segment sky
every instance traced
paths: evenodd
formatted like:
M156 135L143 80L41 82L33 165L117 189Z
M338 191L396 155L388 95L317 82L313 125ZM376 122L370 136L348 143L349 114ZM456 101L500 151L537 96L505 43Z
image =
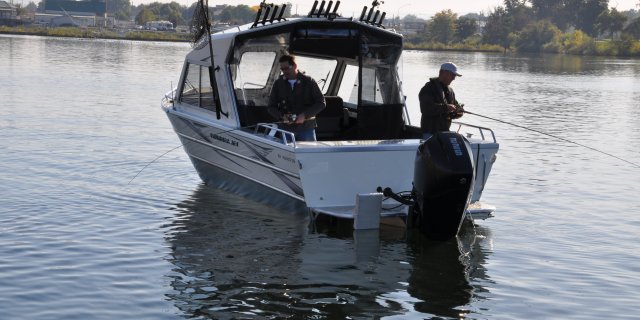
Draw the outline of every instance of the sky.
M483 12L488 13L498 6L503 5L504 0L415 0L411 1L405 0L384 0L380 10L387 13L387 18L397 16L403 17L408 14L413 14L421 18L427 19L437 12L448 9L460 15ZM338 11L345 17L355 16L359 16L364 6L371 7L372 0L342 0ZM267 3L271 3L280 4L289 2L293 4L292 13L307 14L313 5L314 0L267 0ZM610 7L616 7L619 11L623 11L631 9L640 9L636 6L640 0L609 0ZM259 4L262 0L209 0L209 6L220 4L236 5L243 4L252 6ZM141 3L162 2L168 2L175 1L183 5L190 5L196 0L131 0L132 4L137 5Z

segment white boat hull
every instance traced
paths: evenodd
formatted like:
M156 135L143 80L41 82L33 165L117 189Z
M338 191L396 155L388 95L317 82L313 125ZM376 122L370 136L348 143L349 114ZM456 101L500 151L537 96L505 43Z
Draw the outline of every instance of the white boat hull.
M203 181L211 185L289 210L302 211L309 209L314 212L344 218L354 218L357 195L377 192L377 187L389 187L398 192L412 190L415 154L421 141L417 139L393 140L328 141L287 143L251 128L232 129L213 123L203 123L169 107L164 108L186 151ZM475 141L470 144L474 155L474 162L482 169L476 172L476 182L469 212L480 218L489 217L495 208L480 204L479 199L497 151L497 144L484 141ZM390 199L385 199L381 204L381 217L407 215L408 207Z

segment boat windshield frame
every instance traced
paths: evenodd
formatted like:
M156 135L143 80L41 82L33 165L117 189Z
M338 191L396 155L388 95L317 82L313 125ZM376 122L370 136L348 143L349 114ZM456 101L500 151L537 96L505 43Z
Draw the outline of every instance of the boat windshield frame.
M292 54L300 58L315 60L320 63L299 63L300 70L312 76L319 84L325 96L341 96L347 107L353 109L390 106L393 108L404 107L404 96L402 92L397 67L402 51L402 36L398 34L373 26L345 19L344 21L319 21L312 19L297 19L266 28L253 29L237 33L227 62L230 67L230 71L238 106L267 106L271 86L280 74L277 61L283 54ZM256 75L263 81L255 81L238 79L248 71L243 71L246 53L264 54L265 59L260 65L253 61L253 69L258 68L263 74ZM314 72L313 68L319 65L326 65L325 61L334 61L332 69ZM350 72L353 83L343 83L349 70L357 69L357 76L353 80L353 71Z

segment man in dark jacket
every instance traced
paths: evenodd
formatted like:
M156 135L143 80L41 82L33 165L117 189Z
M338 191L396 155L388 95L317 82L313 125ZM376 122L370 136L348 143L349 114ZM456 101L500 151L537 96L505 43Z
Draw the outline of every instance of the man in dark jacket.
M280 67L282 74L274 83L270 96L268 110L272 116L284 122L280 127L285 130L293 132L297 141L316 141L315 129L316 125L315 115L326 107L326 103L323 95L314 79L299 72L297 66L294 55L284 55L279 60Z
M456 65L450 62L442 64L439 72L439 76L435 78L430 78L421 90L419 94L420 107L422 115L421 120L421 127L423 134L423 138L426 139L437 132L445 131L449 131L452 119L460 118L463 114L464 110L461 104L456 100L454 91L450 86L451 82L457 77L461 76Z

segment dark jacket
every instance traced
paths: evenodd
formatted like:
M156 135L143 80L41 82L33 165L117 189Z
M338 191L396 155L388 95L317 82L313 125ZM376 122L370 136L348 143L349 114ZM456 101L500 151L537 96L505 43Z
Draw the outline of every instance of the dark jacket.
M282 124L278 126L285 130L295 132L317 127L315 115L326 107L326 103L324 97L315 80L299 72L293 90L287 79L282 75L275 81L271 91L269 102L268 111L275 119L282 120L283 115L289 113L297 115L303 112L307 120L302 124Z
M433 133L445 131L449 131L451 123L451 117L448 111L447 104L453 104L459 106L458 102L455 98L455 94L452 88L443 84L438 78L430 78L428 82L423 87L419 93L420 108L422 113L421 122L422 133ZM448 99L444 91L448 89Z

